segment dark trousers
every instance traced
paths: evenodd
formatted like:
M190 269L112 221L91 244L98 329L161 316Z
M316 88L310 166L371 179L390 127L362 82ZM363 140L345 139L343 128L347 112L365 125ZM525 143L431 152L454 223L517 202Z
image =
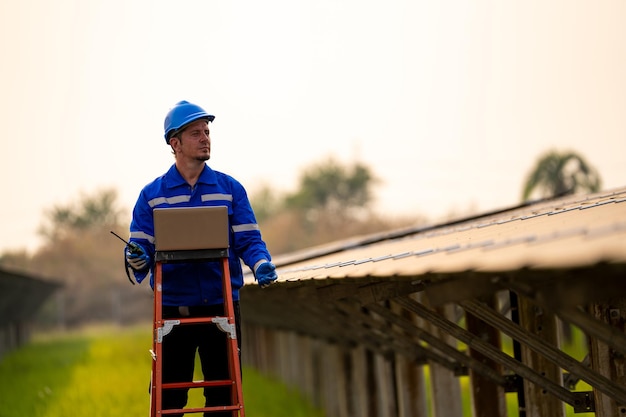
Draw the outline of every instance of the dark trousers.
M205 381L230 379L228 363L228 343L227 334L220 330L214 323L198 324L175 325L171 332L163 337L162 372L162 382L191 382L193 379L196 351L200 359L203 376ZM224 316L223 304L207 306L189 306L189 316L183 316L178 307L163 306L163 319L173 319L185 317L201 317ZM205 407L231 404L231 386L224 387L204 387ZM162 396L162 409L177 409L182 408L187 404L188 396L188 389L164 389ZM239 302L233 302L234 306L238 349L241 350L240 310ZM232 412L203 413L205 417L232 417ZM180 417L184 414L171 414L171 416ZM239 352L239 359L241 367L241 356Z

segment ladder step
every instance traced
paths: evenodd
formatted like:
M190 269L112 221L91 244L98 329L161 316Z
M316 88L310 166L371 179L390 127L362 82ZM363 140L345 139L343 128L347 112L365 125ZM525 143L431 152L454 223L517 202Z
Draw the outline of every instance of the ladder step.
M209 323L213 323L215 319L227 319L234 322L234 317L218 316L214 316L210 317L201 317L179 318L174 319L180 323L177 324L190 324ZM172 321L172 319L165 319L160 322L162 323L168 321Z
M163 383L162 386L163 389L182 388L195 388L204 387L227 386L234 385L236 381L232 380L214 380L212 381L199 381L185 382Z
M231 411L241 410L244 408L239 405L234 405L230 406L218 406L206 407L194 408L172 409L165 409L161 410L161 414L165 415L168 414L194 413L208 412Z

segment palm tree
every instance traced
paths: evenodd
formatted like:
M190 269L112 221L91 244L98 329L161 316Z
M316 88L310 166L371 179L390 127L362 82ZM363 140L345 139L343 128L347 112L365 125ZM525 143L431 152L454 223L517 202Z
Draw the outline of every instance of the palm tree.
M590 192L596 192L600 190L601 184L601 180L599 175L595 169L590 165L578 154L570 151L561 153L556 151L549 151L540 158L535 167L528 176L523 190L522 197L522 201L528 201L534 191L538 191L543 198L547 198L571 194L579 191Z

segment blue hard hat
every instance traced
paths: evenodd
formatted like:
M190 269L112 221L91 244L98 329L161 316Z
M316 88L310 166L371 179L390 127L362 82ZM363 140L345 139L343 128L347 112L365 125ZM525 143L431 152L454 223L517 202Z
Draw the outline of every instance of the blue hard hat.
M189 124L197 120L206 119L209 123L214 120L215 116L209 114L199 106L185 101L179 101L174 107L170 109L165 118L164 125L164 136L167 144L169 144L172 134Z

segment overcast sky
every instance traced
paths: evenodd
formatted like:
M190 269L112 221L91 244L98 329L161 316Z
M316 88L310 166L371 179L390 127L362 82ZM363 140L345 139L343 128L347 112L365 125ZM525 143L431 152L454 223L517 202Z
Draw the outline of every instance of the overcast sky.
M238 178L252 193L266 183L279 191L294 191L301 169L331 156L344 163L364 162L382 181L377 191L377 208L390 214L425 216L435 221L451 213L486 211L518 204L526 175L541 154L551 149L576 151L599 170L605 189L626 186L626 0L578 1L265 0L213 1L105 0L0 1L0 118L3 146L0 162L3 195L0 251L38 246L37 230L48 208L77 201L81 194L92 195L105 188L118 189L121 205L130 211L142 186L167 170L173 159L162 137L164 115L180 99L195 102L216 115L212 129L212 167Z

